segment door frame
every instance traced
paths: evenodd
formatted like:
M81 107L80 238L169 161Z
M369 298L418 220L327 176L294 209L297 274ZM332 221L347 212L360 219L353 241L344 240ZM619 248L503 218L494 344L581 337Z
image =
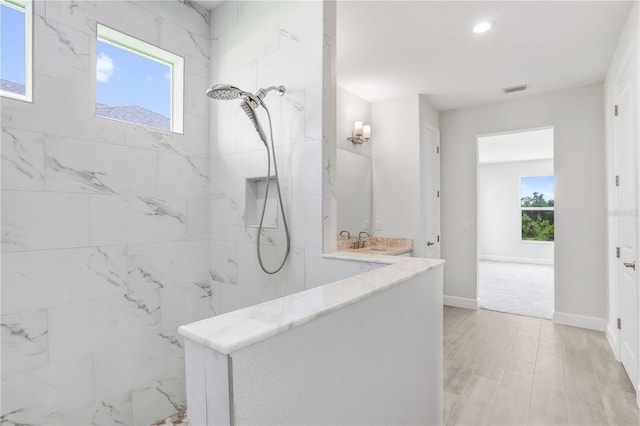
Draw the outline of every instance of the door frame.
M437 139L437 145L439 149L438 155L439 173L441 175L441 141L439 129L425 121L421 123L421 127L420 138L420 146L419 150L420 160L420 196L420 211L419 215L420 219L419 233L419 237L418 241L414 242L414 255L420 257L424 257L426 253L427 234L426 217L427 212L426 205L427 201L425 197L426 183L427 175L426 148L427 142L426 138L427 130L433 131L436 135ZM440 191L440 201L439 240L438 242L441 256L442 252L441 245L442 239L441 232L442 228L441 209L442 204L441 199L442 194ZM441 191L441 176L438 183L438 190Z
M476 260L475 264L476 268L475 291L476 297L476 305L479 309L479 292L480 288L479 279L479 264L480 260L479 249L479 222L478 207L480 204L480 165L479 161L480 151L480 139L488 137L512 134L523 133L531 131L550 129L554 129L554 155L553 159L554 171L554 177L556 173L555 165L556 139L556 124L549 124L549 125L512 130L484 133L476 135L476 144L475 142L476 154L475 162L476 170L476 220L475 224L476 248ZM553 309L555 314L555 303L556 299L555 294L556 289L555 266L557 262L555 248L554 251L553 261L554 269L554 304Z
M608 295L609 299L608 308L608 323L606 332L608 341L617 360L621 362L622 343L621 332L616 323L621 311L620 271L619 266L620 259L616 257L616 249L619 245L619 224L618 215L619 198L616 183L616 176L618 172L617 156L619 151L615 118L613 113L615 105L619 104L616 82L620 79L628 63L632 66L632 78L634 82L633 95L636 116L640 109L640 90L638 79L640 63L638 51L635 43L631 43L626 49L620 60L619 65L611 75L608 94L605 104L607 119L607 136L611 142L607 144L607 177L608 195L607 199L608 207L607 233L608 247L607 259L608 273ZM633 136L636 146L635 164L636 178L635 184L636 206L640 206L640 120L636 119L633 125ZM636 251L640 254L640 235L636 235ZM640 407L640 386L636 389L636 402ZM640 231L640 220L635 214L636 229ZM636 303L636 309L640 312L640 291ZM638 332L638 342L640 345L640 326ZM640 364L636 369L640 376ZM636 286L640 280L636 275ZM633 380L640 382L637 377Z

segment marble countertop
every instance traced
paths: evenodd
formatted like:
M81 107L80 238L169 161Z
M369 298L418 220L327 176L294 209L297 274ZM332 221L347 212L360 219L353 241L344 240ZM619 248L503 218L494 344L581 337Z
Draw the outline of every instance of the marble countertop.
M270 301L185 325L179 328L179 333L185 337L224 354L230 354L258 342L293 328L379 292L399 284L428 270L444 264L444 260L407 257L400 257L358 252L338 252L322 256L326 258L381 263L389 265L366 273Z
M367 237L360 240L364 247L355 248L358 244L359 239L355 237L348 238L340 238L339 236L337 245L338 251L351 253L355 252L364 253L371 253L383 255L390 255L395 256L412 252L413 250L413 240L406 238L374 237Z

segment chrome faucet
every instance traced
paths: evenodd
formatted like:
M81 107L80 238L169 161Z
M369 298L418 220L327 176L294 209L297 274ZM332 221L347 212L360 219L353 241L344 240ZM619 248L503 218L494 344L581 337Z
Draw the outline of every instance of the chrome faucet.
M347 236L347 239L351 239L349 231L343 230L344 231L340 231L339 236L342 236L345 232Z
M364 243L361 238L362 234L364 234L367 236L365 237L370 237L370 235L369 233L365 231L360 231L358 235L358 248L362 248L364 247Z

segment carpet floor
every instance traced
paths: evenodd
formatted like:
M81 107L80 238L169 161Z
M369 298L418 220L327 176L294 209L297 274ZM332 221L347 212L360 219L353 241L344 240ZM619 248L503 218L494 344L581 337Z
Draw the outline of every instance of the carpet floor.
M479 304L481 308L497 311L529 316L548 319L552 319L554 302L554 267L550 265L540 265L509 262L479 261Z

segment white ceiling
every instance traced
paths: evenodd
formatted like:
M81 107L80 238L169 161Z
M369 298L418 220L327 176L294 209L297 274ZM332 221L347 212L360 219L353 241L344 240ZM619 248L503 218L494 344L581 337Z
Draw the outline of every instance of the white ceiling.
M337 80L340 85L371 103L419 93L427 95L430 102L436 109L445 110L599 83L604 80L619 35L633 2L613 1L451 1L339 1L337 5L338 16L337 33ZM495 28L484 34L472 33L472 26L482 20L492 21ZM501 88L527 83L528 91L506 95Z
M479 164L499 163L519 161L524 161L546 159L553 159L554 151L554 128L544 128L514 133L510 133L478 137L478 160Z

